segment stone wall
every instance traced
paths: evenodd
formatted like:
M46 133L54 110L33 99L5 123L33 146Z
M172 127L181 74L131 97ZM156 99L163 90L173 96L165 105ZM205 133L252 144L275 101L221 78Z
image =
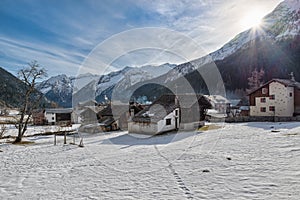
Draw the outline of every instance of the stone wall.
M263 116L240 116L238 117L229 117L225 119L225 122L231 123L246 122L283 122L296 121L300 121L300 116L292 117L281 117Z

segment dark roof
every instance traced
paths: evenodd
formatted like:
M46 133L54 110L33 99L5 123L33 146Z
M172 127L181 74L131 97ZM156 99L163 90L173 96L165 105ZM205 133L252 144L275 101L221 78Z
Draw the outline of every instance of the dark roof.
M171 113L177 106L175 104L175 100L176 96L174 95L162 95L162 96L153 102L150 106L146 106L145 109L139 112L134 116L132 120L136 122L151 123L151 122L155 123L161 120L167 115Z
M112 112L111 105L110 104L105 107L105 108L98 112L99 115L104 116L112 116L113 115Z
M109 126L115 122L115 119L112 117L109 117L102 119L99 123L100 126Z
M268 85L272 82L278 82L286 86L290 87L294 87L298 89L300 89L300 84L299 82L288 79L271 79L271 80L267 82L258 88L255 89L249 92L248 95L249 95L266 86L267 85Z

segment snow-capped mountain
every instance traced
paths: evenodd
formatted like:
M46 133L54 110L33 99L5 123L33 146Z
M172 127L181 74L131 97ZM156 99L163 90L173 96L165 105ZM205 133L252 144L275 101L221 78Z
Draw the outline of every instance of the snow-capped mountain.
M146 65L146 66L131 68L133 67L126 67L123 69L119 71L110 73L111 74L101 76L98 83L96 87L96 94L97 100L102 101L105 95L109 96L110 97L113 91L111 90L119 90L121 91L126 89L138 83L152 79L162 75L166 73L175 67L177 65L167 63L160 65L156 66L152 65Z
M117 85L119 89L125 89L139 82L145 81L157 77L166 73L177 65L167 63L162 65L156 66L151 65L143 66L139 68L127 67L119 71L112 72L108 74L103 75L85 74L80 75L76 77L69 77L65 75L60 75L52 77L38 85L38 89L50 100L57 102L59 106L68 107L72 107L72 96L73 92L76 96L80 96L80 100L84 102L84 97L81 93L85 94L90 93L85 90L94 90L94 86L96 89L95 95L99 101L106 95L110 96L113 88Z
M41 92L45 94L49 92L51 90L58 90L62 91L63 90L67 92L72 92L73 88L73 85L72 78L68 77L64 74L60 75L59 75L49 78L48 80L44 81L38 85L38 88Z
M155 66L150 65L144 66L140 68L133 68L132 70L128 71L125 73L123 78L118 83L115 88L115 89L120 90L124 90L138 83L139 83L158 77L164 74L165 74L176 66L177 65L167 63L166 64Z
M91 82L99 79L99 77L101 76L88 73L87 74L83 74L76 77L69 77L64 74L55 76L50 78L49 79L38 84L37 89L43 93L47 98L48 99L55 102L60 106L65 107L71 107L72 105L72 93L80 90L85 86Z
M195 71L199 67L212 63L216 64L221 74L226 86L233 89L237 87L237 84L233 81L239 79L234 76L239 76L242 83L241 89L247 87L247 78L254 68L263 68L266 72L265 78L269 79L273 77L286 77L286 75L292 71L300 77L299 66L299 48L298 48L300 40L300 0L285 0L278 5L272 12L263 18L261 26L249 29L239 34L217 51L213 52L208 55L192 61L179 65L167 74L164 80L165 84L175 80L180 77L189 75ZM192 82L196 82L195 80L191 80Z
M59 105L65 107L69 107L69 103L72 99L73 87L73 81L74 79L63 74L64 75L60 75L49 78L49 79L38 84L37 89L43 93L46 97L46 98L55 102Z
M78 91L88 84L93 81L98 81L101 76L99 75L88 73L84 74L81 74L75 77L70 77L72 81L73 88L73 92L77 92Z

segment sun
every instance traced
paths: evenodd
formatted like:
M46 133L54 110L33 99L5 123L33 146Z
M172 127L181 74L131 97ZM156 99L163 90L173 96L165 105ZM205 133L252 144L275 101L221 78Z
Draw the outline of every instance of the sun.
M262 18L264 17L264 13L260 10L257 9L245 14L240 21L240 25L244 31L245 30L251 28L256 28L260 27L262 22Z

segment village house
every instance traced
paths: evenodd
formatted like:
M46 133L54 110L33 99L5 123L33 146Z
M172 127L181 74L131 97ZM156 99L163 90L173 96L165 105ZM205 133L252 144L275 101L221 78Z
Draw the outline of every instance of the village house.
M45 110L35 110L37 111L33 111L32 116L34 126L35 125L46 125L47 123L45 115Z
M118 120L115 119L112 111L111 104L108 104L106 107L99 112L98 111L97 116L99 124L98 125L100 126L101 130L105 132L110 131L120 130L119 129L119 125Z
M179 128L179 109L176 104L174 95L163 95L152 104L146 107L142 110L136 114L134 114L134 109L131 108L130 114L131 118L128 123L128 132L131 133L151 134L156 134L169 131L176 130Z
M178 103L179 101L180 111L180 130L188 131L197 129L203 126L204 126L204 122L206 114L207 114L207 110L212 108L212 106L208 99L204 96L199 94L198 95L192 94L180 94L182 95L177 95Z
M85 132L95 133L113 131L123 129L121 130L126 130L128 126L128 119L129 113L128 104L123 103L119 102L112 102L107 99L107 101L103 103L98 103L94 100L83 102L78 103L74 110L76 116L77 122L83 124L83 126L81 126L81 130Z
M128 104L126 103L116 102L112 102L111 105L111 112L115 121L117 122L118 126L119 129L123 130L127 130L128 128L129 110Z
M216 110L219 113L224 114L228 114L230 111L231 102L225 97L224 97L220 95L204 95L209 101L211 103L212 107L212 109Z
M208 100L212 106L212 108L207 110L207 112L206 119L209 121L220 121L224 120L228 115L229 117L231 107L231 103L227 98L220 95L204 95Z
M45 112L45 117L48 124L55 125L70 125L72 121L72 109L70 108L59 108L55 109L46 109Z
M57 108L53 109L45 109L41 111L34 112L32 116L33 118L33 124L36 125L70 125L72 122L72 109L70 108Z
M176 95L171 94L169 95L163 95L151 104L141 111L136 114L131 109L131 118L128 123L128 133L135 133L150 134L152 135L175 130L194 130L205 124L203 123L204 118L206 109L211 107L211 105L205 97L201 95L188 95L190 94Z
M266 83L260 87L249 93L250 109L250 116L262 116L291 117L300 114L300 83L295 81L293 77L290 79L273 79Z
M103 107L98 106L98 103L94 100L88 100L90 101L80 102L74 107L73 112L73 119L75 123L78 123L89 124L97 122L96 116L97 114Z
M78 115L79 117L77 121L78 121L78 123L86 124L90 124L97 123L98 121L98 119L97 114L104 109L105 109L105 106L100 106L100 105L98 106L86 106L81 110L77 113L77 117Z
M249 98L246 96L244 97L240 100L239 101L237 104L233 106L231 104L231 112L234 109L238 109L237 116L249 116L250 114Z

